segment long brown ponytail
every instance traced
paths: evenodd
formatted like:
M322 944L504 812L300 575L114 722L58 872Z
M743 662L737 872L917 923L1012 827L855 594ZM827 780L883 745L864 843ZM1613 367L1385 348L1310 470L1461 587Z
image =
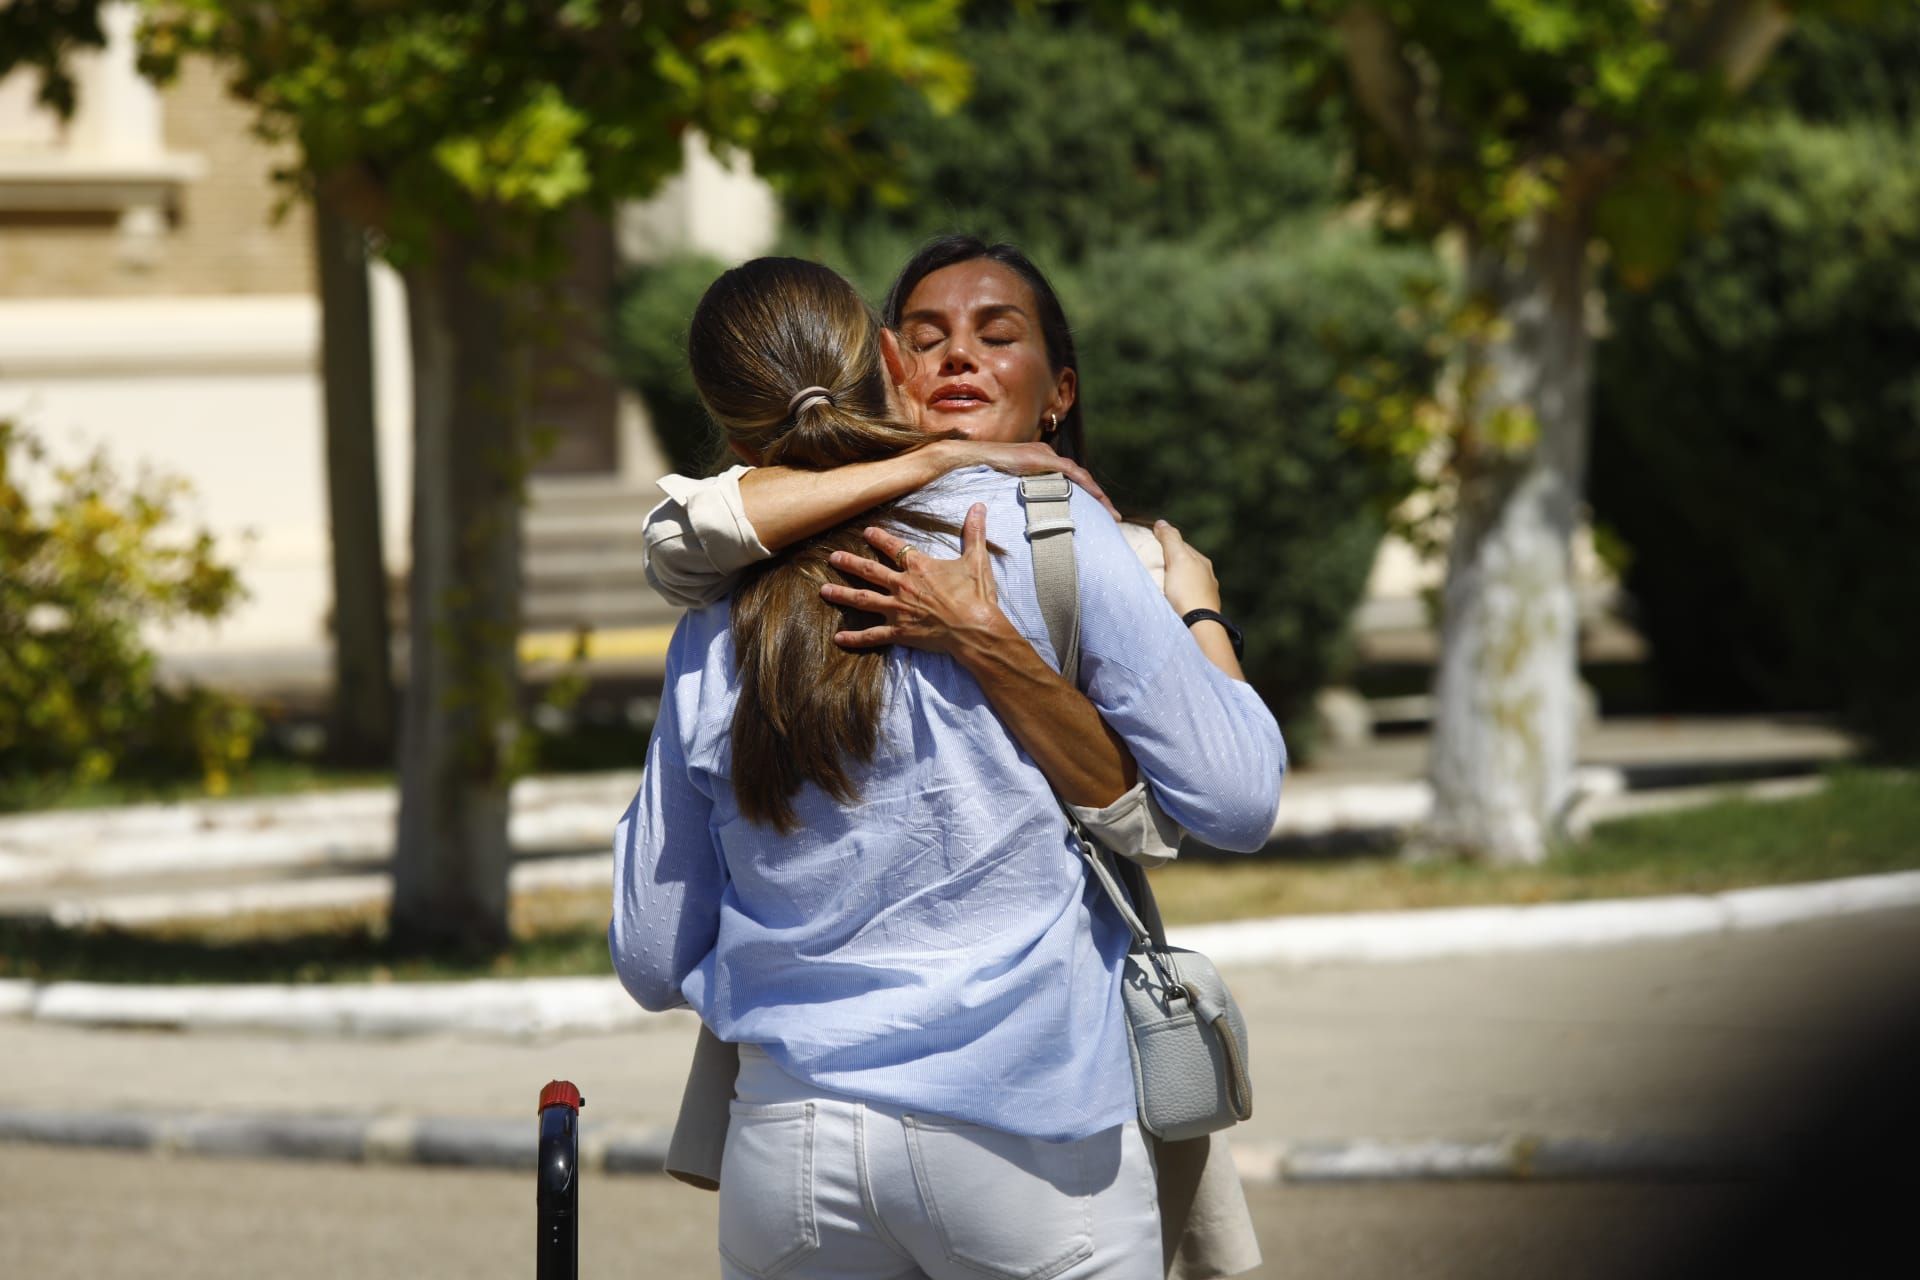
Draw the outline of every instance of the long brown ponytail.
M795 258L760 258L726 272L706 291L690 322L689 357L694 380L709 413L728 440L767 464L816 470L894 455L926 444L931 437L889 417L876 321L852 286L829 268ZM843 580L827 561L834 550L871 553L859 531L875 522L951 531L950 525L889 506L802 541L744 575L732 598L731 624L740 683L731 736L733 784L741 814L785 833L796 825L792 798L810 781L844 804L858 798L849 764L871 760L875 750L886 673L882 652L844 650L832 638L854 619L819 596L822 583Z

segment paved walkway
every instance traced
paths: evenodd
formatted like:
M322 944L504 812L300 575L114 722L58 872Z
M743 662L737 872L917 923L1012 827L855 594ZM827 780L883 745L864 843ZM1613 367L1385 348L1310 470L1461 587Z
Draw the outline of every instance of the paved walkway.
M245 912L350 907L381 902L389 892L390 843L396 802L393 791L373 789L265 799L0 816L0 913L47 917L68 924L103 922L132 925ZM1702 795L1701 784L1787 775L1786 792L1805 783L1799 776L1853 753L1852 740L1830 728L1803 720L1744 719L1604 720L1586 742L1580 781L1589 798L1578 817L1584 822ZM1420 821L1431 810L1431 793L1423 780L1425 737L1384 737L1363 748L1329 752L1289 778L1275 836L1305 837L1400 828ZM604 885L610 873L609 832L638 784L637 771L525 780L515 789L512 829L521 856L512 873L515 890Z

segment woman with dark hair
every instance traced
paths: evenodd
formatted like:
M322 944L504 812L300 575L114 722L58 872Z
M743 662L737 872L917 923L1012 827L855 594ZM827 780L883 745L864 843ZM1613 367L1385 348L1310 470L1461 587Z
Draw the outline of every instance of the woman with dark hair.
M1015 482L979 466L939 477L896 505L801 537L745 575L730 597L687 613L676 632L642 788L619 827L610 943L618 976L646 1008L691 1004L719 1039L742 1046L720 1204L723 1273L748 1276L1159 1277L1163 1266L1154 1174L1137 1125L1117 982L1129 937L1089 883L1056 798L1072 798L986 699L1004 632L1049 653ZM1075 492L1085 710L1085 788L1108 791L1134 766L1174 819L1221 848L1258 848L1269 834L1285 757L1277 726L1257 696L1204 659L1093 498ZM822 473L925 450L928 436L889 414L879 332L847 282L815 264L762 258L716 280L696 313L689 350L701 397L737 452L752 462ZM946 633L943 652L868 647L840 609L863 606L829 570L860 558L869 528L910 564L955 547L994 607ZM1025 355L971 368L971 401L1041 413L1058 381L1036 333L1006 336ZM925 425L943 441L962 439L936 419Z
M1040 269L1021 250L1005 242L989 244L973 236L953 235L930 241L904 266L890 288L882 322L917 354L929 350L936 333L948 337L956 317L971 310L984 330L990 330L1001 309L1024 310L1018 291L1006 288L1008 275L1024 283L1033 311L1028 323L1037 328L1056 378L1061 380L1059 400L1049 404L1044 423L1031 424L1009 419L975 430L970 439L1015 442L1028 439L1028 428L1037 429L1045 443L1061 457L1085 466L1084 416L1078 394L1078 360L1072 331L1057 295ZM1002 345L1005 336L982 331L986 346ZM938 275L931 289L922 290L923 283ZM908 333L909 324L932 326Z
M743 464L707 481L669 475L659 482L668 497L649 514L646 529L648 580L669 603L696 608L731 591L741 572L796 541L908 494L955 469L984 465L1015 476L1060 471L1105 504L1105 496L1083 465L1087 451L1077 355L1065 310L1043 272L1013 245L958 234L930 241L907 262L888 291L881 345L901 414L938 438L905 453L821 471L778 465L741 453ZM980 600L971 572L957 562L922 556L893 578L867 560L850 556L839 567L891 592L882 626L842 638L849 643L945 647L958 627L993 602ZM1244 679L1211 564L1163 520L1151 528L1124 521L1119 529L1209 659L1234 679ZM994 647L996 670L1021 676L987 688L1001 714L1052 727L1020 739L1048 770L1072 768L1086 721L1068 711L1084 700L1004 627L981 641ZM1107 846L1152 866L1174 857L1182 835L1145 785L1131 777L1118 793L1073 795L1077 815Z

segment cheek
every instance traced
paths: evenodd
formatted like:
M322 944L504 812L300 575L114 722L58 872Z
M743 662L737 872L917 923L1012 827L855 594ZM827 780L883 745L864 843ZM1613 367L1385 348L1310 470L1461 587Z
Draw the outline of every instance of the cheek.
M1053 377L1045 358L1023 351L1004 360L997 373L1005 394L1008 407L1037 421L1041 407L1049 397L1053 386Z

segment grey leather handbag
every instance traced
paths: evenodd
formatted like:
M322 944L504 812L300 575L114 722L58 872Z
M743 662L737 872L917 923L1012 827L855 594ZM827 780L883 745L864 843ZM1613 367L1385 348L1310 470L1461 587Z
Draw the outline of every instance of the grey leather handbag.
M1236 1002L1214 965L1201 953L1169 945L1153 893L1141 868L1101 848L1063 804L1075 847L1131 934L1131 944L1124 964L1122 990L1140 1125L1149 1134L1169 1142L1199 1137L1249 1118L1253 1110L1246 1025ZM1068 480L1057 474L1024 478L1022 485L1039 602L1064 676L1077 685L1079 658L1079 600Z

